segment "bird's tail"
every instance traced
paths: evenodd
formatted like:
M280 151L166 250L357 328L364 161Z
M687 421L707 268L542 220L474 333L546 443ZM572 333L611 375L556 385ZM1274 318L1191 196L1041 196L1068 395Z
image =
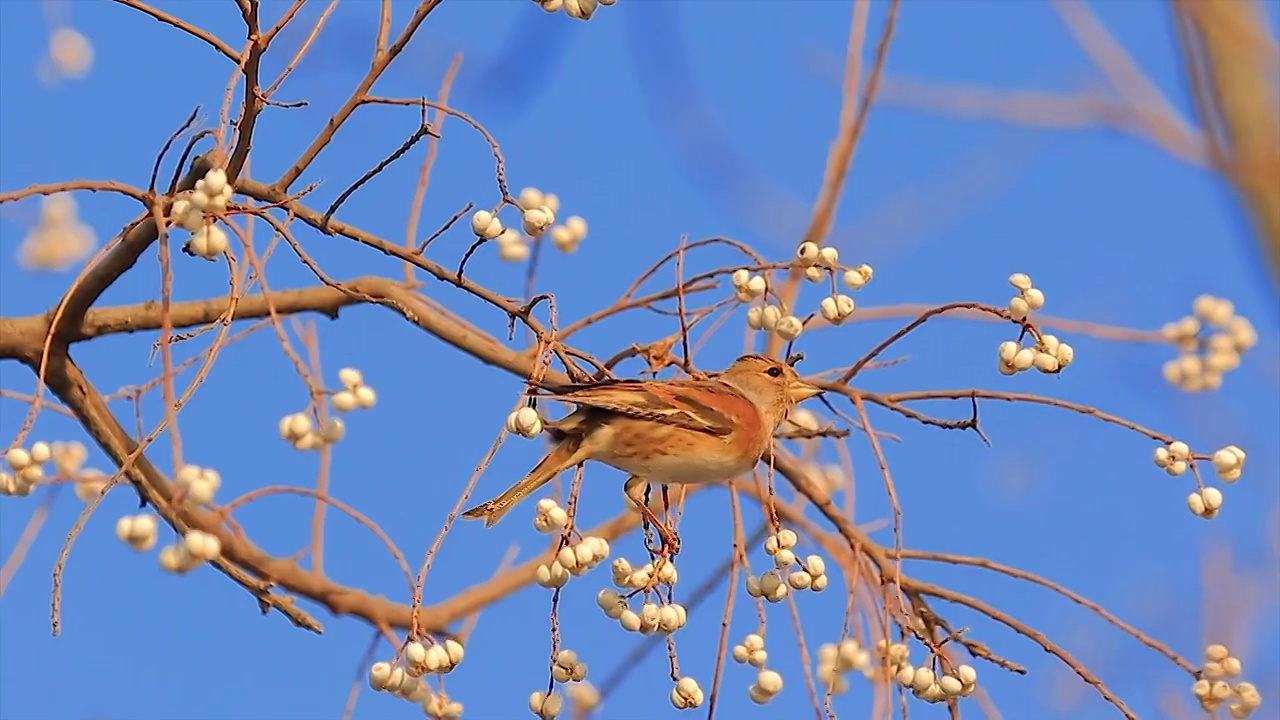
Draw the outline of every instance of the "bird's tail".
M491 527L519 502L542 487L561 472L580 463L587 458L579 455L582 443L582 437L570 436L560 442L521 480L496 497L464 512L462 516L467 519L483 519L486 527Z

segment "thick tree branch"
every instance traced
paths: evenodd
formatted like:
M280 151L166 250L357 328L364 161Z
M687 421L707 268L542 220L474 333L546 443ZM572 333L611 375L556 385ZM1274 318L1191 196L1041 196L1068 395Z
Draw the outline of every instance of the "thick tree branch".
M153 300L141 304L92 309L85 314L77 328L64 330L65 342L75 343L109 335L134 333L161 329L161 305ZM320 286L269 292L269 296L277 314L284 316L312 311L336 320L341 308L359 303L358 299L333 288ZM179 329L208 325L221 320L227 310L228 297L220 297L176 303L171 306L172 328ZM232 320L265 318L270 315L266 296L260 293L241 298L234 309ZM0 323L11 323L17 332L25 333L47 325L51 316L47 313L18 319L0 319ZM0 357L6 357L4 341L0 341Z
M151 213L146 213L133 222L124 233L119 245L97 264L92 267L81 281L72 286L61 302L62 314L58 326L55 330L55 341L66 342L65 333L70 329L79 327L86 312L107 289L126 272L133 267L141 256L159 236L157 228ZM202 156L195 159L190 170L179 183L178 191L189 190L207 173L211 166L206 158Z

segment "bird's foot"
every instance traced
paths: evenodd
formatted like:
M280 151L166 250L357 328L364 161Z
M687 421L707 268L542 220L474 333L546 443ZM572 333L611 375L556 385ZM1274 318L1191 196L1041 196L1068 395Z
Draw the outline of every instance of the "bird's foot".
M679 553L681 545L679 536L675 531L659 518L647 506L641 505L642 513L646 525L652 525L661 542L661 546L657 548L647 545L649 552L660 557L674 557Z

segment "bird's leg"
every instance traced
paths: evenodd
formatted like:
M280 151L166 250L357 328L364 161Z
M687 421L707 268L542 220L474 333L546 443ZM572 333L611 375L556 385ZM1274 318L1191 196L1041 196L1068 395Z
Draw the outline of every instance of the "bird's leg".
M648 546L649 553L665 557L673 557L679 552L680 542L678 537L671 528L656 515L650 506L650 497L651 489L648 482L636 476L631 476L624 486L626 495L636 505L642 516L643 526L647 534L650 524L662 540L662 547L658 549ZM664 505L665 505L667 489L663 485ZM643 483L643 490L639 489Z
M680 537L662 521L649 505L650 491L648 480L631 475L623 488L623 492L639 511L644 526L646 539L649 536L649 524L653 526L662 542L662 546L656 550L648 545L648 538L646 542L646 549L651 553L665 557L674 557L680 550ZM663 500L667 501L667 486L663 486Z
M649 506L645 505L640 508L646 524L652 524L663 544L659 549L647 548L650 552L663 557L675 557L680 551L680 541L678 536L674 531L655 515Z
M674 527L668 525L663 523L662 528L668 531L669 535L663 538L671 550L670 556L673 557L679 552L680 546L680 540L677 532ZM670 510L671 505L669 495L669 486L664 483L661 487L662 498L664 511Z
M662 543L661 549L655 550L650 547L649 551L663 557L673 557L677 555L680 549L680 541L674 530L658 517L649 506L650 486L646 485L644 503L641 507L643 516L647 522L652 523ZM664 507L668 507L667 486L663 484L662 489Z

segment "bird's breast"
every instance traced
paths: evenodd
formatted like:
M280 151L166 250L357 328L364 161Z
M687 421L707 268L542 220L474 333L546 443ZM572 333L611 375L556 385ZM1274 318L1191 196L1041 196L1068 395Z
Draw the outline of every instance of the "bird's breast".
M737 431L727 436L720 436L648 422L616 422L597 445L598 450L592 453L596 460L655 483L674 484L721 482L750 471L758 461L766 446L754 438Z

